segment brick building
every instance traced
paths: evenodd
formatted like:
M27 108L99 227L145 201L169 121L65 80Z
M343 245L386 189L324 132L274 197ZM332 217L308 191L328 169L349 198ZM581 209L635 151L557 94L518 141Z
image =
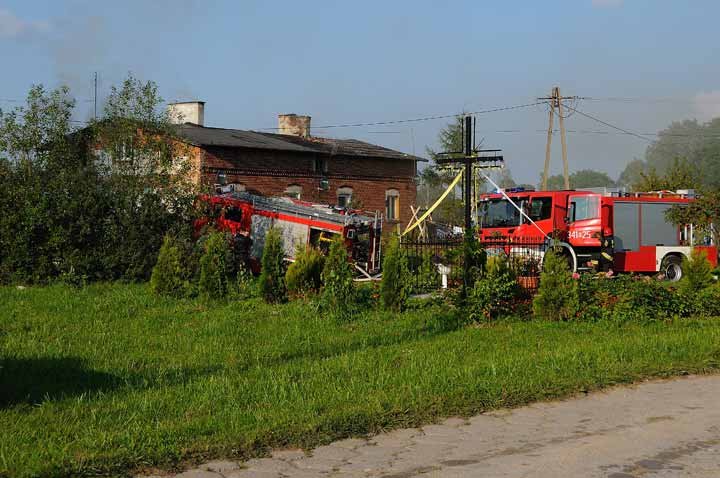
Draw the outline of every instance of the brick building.
M208 184L221 185L269 196L289 196L309 201L355 207L368 211L380 211L388 222L406 224L410 219L410 205L415 205L417 161L426 161L414 156L357 140L323 138L310 136L310 116L278 115L278 134L242 130L204 127L204 103L200 102L170 104L172 116L182 118L183 123L178 125L179 135L188 145L196 180Z

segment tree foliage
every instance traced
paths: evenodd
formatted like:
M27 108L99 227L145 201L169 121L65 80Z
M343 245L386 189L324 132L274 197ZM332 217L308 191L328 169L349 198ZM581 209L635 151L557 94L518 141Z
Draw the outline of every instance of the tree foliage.
M691 253L690 259L683 257L683 277L680 283L680 289L687 294L694 295L713 284L714 280L712 273L712 267L706 255L705 251L698 249L694 249Z
M186 268L183 263L183 259L182 249L175 238L170 235L166 235L159 252L157 262L152 271L150 282L150 287L156 294L174 297L180 297L186 293L188 284L186 275Z
M198 286L198 290L201 296L206 298L217 299L226 297L230 288L230 284L232 265L232 255L229 243L229 239L224 232L211 232L207 237L204 243L204 252L200 259L200 270Z
M321 302L324 310L333 317L339 319L347 319L354 311L357 298L353 282L353 270L348 258L348 254L343 240L339 237L332 242L322 272L323 289Z
M71 123L75 103L65 87L50 91L41 86L31 87L25 104L10 111L0 111L0 206L3 212L0 218L0 282L46 282L62 275L77 274L92 280L133 279L149 279L164 237L169 232L176 232L190 224L194 191L185 174L172 174L174 161L177 152L168 147L175 137L167 119L158 113L162 101L153 82L142 83L130 76L121 87L112 89L102 117L79 131ZM127 151L141 150L145 174L132 174L135 170L128 170ZM162 132L157 141L140 141L144 131ZM129 116L134 128L122 128L123 124L129 123ZM120 108L124 104L133 104L133 108ZM136 145L129 149L120 145Z
M575 317L579 307L578 284L573 278L565 258L559 253L551 249L545 254L538 292L533 301L533 311L536 317L548 320L568 320Z
M285 278L287 290L291 294L297 296L302 296L308 293L317 293L320 289L322 285L322 274L325 261L325 258L318 249L310 246L303 245L298 248L295 257L295 261L288 266Z
M606 173L589 169L583 169L570 174L569 180L571 189L597 187L614 187L616 184ZM548 190L560 190L564 189L564 177L560 174L548 176L547 186ZM542 173L541 178L542 181Z
M395 311L402 311L406 304L410 291L409 269L407 256L402 249L399 238L393 234L384 250L383 267L383 276L381 286L381 298L383 306L387 309Z
M284 244L280 230L276 228L270 228L266 234L261 262L262 270L259 278L261 293L265 301L269 303L279 303L287 301L287 293L285 280Z
M676 167L678 163L686 163L691 169L702 173L694 187L699 187L706 189L720 189L720 118L716 118L711 121L704 123L693 120L687 120L673 123L665 129L659 132L658 139L648 147L642 160L635 160L629 163L621 175L622 182L636 190L646 190L647 184L641 181L642 175L664 177ZM694 186L685 183L680 188L689 188Z

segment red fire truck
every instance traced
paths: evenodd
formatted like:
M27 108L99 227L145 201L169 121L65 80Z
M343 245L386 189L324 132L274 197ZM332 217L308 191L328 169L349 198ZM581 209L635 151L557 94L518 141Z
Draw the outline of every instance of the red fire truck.
M380 268L382 217L377 214L373 217L362 215L357 211L306 202L290 198L265 197L244 192L228 192L199 198L210 206L208 217L197 222L195 226L198 231L211 221L218 229L231 232L246 256L254 272L259 272L265 237L268 230L273 227L279 228L283 235L286 258L293 260L298 245L311 245L326 251L330 241L339 235L343 238L348 250L349 257L358 271L367 278L378 272Z
M520 243L536 241L548 247L552 243L560 247L573 271L611 269L616 272L663 273L668 280L677 281L682 277L682 258L695 248L704 250L711 263L716 267L718 259L717 248L708 237L702 237L692 225L676 226L665 219L665 212L671 207L688 203L694 199L692 191L640 193L626 193L618 191L595 192L578 190L550 191L530 191L512 189L499 193L482 195L479 210L479 240L494 244L508 242L506 248L521 248Z

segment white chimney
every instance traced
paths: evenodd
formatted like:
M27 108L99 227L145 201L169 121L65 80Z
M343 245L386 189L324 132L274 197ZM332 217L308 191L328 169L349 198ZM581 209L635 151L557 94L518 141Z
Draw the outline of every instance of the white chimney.
M278 117L278 129L280 134L299 136L307 139L310 135L311 117L302 115L290 114L280 114Z
M180 102L170 103L168 106L168 112L170 117L170 121L175 124L192 123L200 126L204 126L204 110L205 102L201 101L192 101L188 102Z

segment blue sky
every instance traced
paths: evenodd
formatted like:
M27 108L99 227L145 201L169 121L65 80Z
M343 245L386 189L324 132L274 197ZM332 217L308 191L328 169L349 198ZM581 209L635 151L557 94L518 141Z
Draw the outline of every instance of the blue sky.
M577 103L577 109L632 131L652 134L674 120L720 116L720 41L717 36L720 1L706 0L426 1L198 1L189 0L63 1L1 0L0 5L0 55L4 64L0 78L0 108L12 107L35 82L51 86L67 83L79 101L78 120L90 116L93 72L99 72L101 98L110 85L120 82L129 71L141 79L156 81L165 100L206 100L206 125L250 129L275 128L277 113L311 114L315 135L358 138L404 151L424 154L426 145L434 147L443 120L382 126L322 130L318 126L424 117L529 103L558 84L563 93L596 98ZM536 182L544 160L547 111L541 106L478 116L478 132L487 147L502 148L516 181ZM616 176L628 160L642 155L647 144L637 138L616 134L586 133L609 129L577 114L567 119L568 141L570 169L595 168ZM559 136L553 147L553 171L561 170ZM611 100L617 97L634 98L630 101Z

